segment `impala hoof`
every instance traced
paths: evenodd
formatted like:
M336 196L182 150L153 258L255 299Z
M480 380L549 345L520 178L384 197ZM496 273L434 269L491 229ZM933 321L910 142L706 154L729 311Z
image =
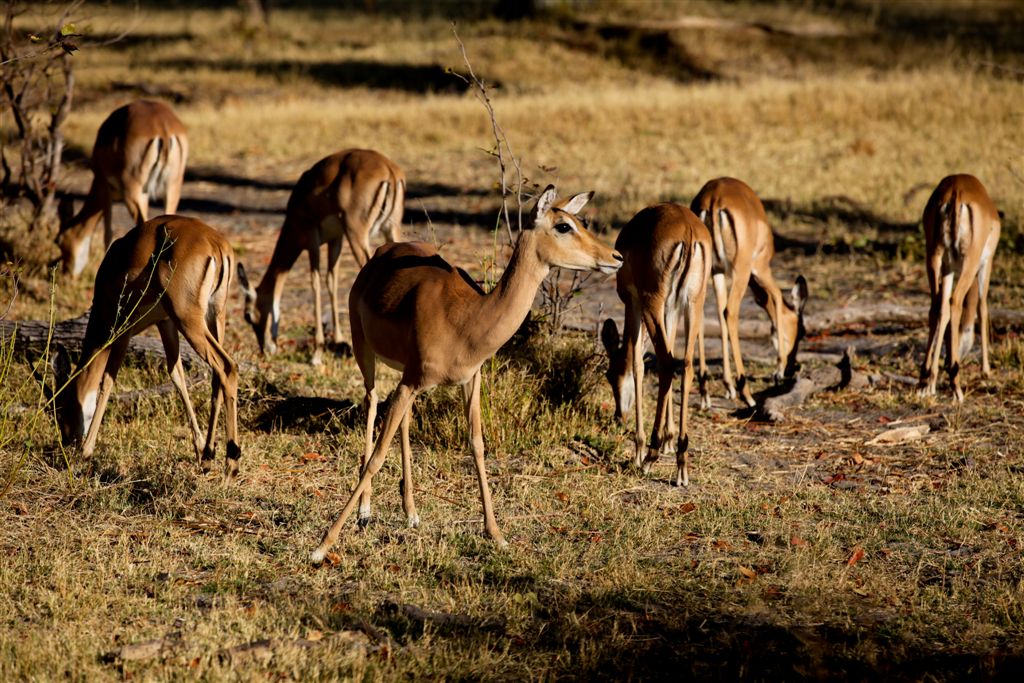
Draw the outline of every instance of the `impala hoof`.
M407 517L407 528L418 528L420 525L420 518L417 512Z
M310 555L310 560L312 564L317 565L322 564L326 556L327 551L328 550L322 547L318 547L317 549L313 551Z

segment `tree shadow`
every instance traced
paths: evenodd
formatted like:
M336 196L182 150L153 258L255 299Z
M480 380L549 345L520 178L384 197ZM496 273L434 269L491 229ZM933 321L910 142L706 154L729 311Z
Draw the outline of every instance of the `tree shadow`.
M293 81L297 78L312 80L322 85L343 88L365 88L383 90L397 90L415 94L461 94L468 90L468 84L440 65L434 64L398 64L361 60L346 60L335 62L302 62L291 60L277 60L251 61L235 59L227 59L214 61L194 58L177 58L158 61L158 67L186 72L199 68L231 72L244 72L273 77L281 81ZM488 80L495 87L500 87L499 82Z
M710 82L721 78L719 74L706 65L681 42L672 31L631 25L623 23L594 24L586 21L570 22L571 32L555 34L554 39L567 49L600 56L607 60L616 60L624 66L671 78L680 83Z
M309 434L324 433L336 433L339 427L350 429L361 424L361 406L348 399L336 399L316 397L280 395L276 396L264 396L260 402L271 404L253 420L252 425L254 430L266 433L275 432L300 432Z
M843 226L843 234L830 234L821 239L808 240L785 235L776 230L774 241L776 251L795 251L810 255L816 254L839 255L854 253L875 253L892 257L914 249L914 243L919 242L920 231L918 222L901 222L882 216L852 199L844 196L829 196L803 205L784 199L766 199L763 203L767 212L782 221L795 221L814 224L824 227L839 225Z

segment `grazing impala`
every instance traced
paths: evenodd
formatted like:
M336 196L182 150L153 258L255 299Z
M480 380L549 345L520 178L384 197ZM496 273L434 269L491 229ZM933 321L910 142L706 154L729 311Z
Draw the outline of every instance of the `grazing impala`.
M198 220L177 216L160 216L134 228L111 245L99 267L96 278L94 298L76 374L72 374L65 350L55 360L58 418L63 444L80 445L87 458L93 452L104 410L131 338L155 323L164 346L169 374L185 405L197 458L205 470L215 453L215 431L223 399L226 410L227 453L225 475L230 478L237 472L240 453L237 437L237 366L222 346L226 307L234 266L234 254L224 236ZM179 331L212 369L211 419L204 439L187 392L186 378L179 353Z
M555 188L549 185L540 195L530 217L530 226L523 230L501 280L486 295L465 272L448 264L432 245L415 242L383 245L357 276L349 297L354 354L364 379L367 416L365 445L359 483L338 517L312 555L313 562L321 562L359 501L359 519L366 521L370 513L371 480L381 466L397 429L402 429L403 507L410 527L420 523L414 505L408 430L410 409L417 394L439 384L463 385L470 444L477 470L486 533L499 544L506 544L494 517L485 468L480 403L481 365L511 337L528 313L540 284L552 267L613 273L622 263L622 255L599 242L575 216L593 194L588 192L557 203ZM375 375L377 360L403 372L376 442L371 438L377 403Z
M947 368L956 400L962 402L964 395L960 380L960 359L966 356L973 344L975 319L980 317L982 375L990 376L987 295L993 259L1001 231L999 214L982 183L975 176L960 174L944 178L931 195L924 210L923 221L926 243L926 263L931 303L929 315L929 336L926 356L922 365L919 393L924 396L935 395L942 345L947 344ZM954 274L958 277L954 287Z
M112 202L116 199L123 200L136 225L147 221L149 196L164 193L166 215L177 211L188 153L188 145L185 127L170 108L163 102L140 100L115 109L100 126L93 148L91 164L94 176L82 209L75 215L68 199L60 204L61 226L56 240L60 249L63 271L77 277L87 264L92 238L100 216L104 218L104 247L108 248L112 240Z
M711 238L706 227L687 207L668 203L644 208L620 232L614 247L623 254L624 264L617 274L617 291L626 308L621 346L615 322L609 318L602 326L602 340L611 360L607 376L612 385L617 417L622 418L632 405L635 415L635 465L646 473L662 452L675 446L677 460L676 485L688 485L688 400L693 378L693 352L703 324L703 307L711 264ZM659 382L657 405L651 439L645 458L642 398L644 329L654 345L657 358ZM674 346L681 313L684 340L682 393L678 436L672 432L672 385L674 370ZM703 344L700 348L700 374L705 375Z
M808 296L807 281L799 275L791 293L793 305L787 304L772 275L770 263L774 253L773 235L762 203L750 187L740 180L729 178L720 178L708 182L693 200L690 207L710 229L714 246L712 275L721 333L723 371L728 397L735 400L738 390L742 399L751 407L755 405L746 377L740 348L739 331L740 304L748 285L752 289L756 303L766 311L772 324L772 341L777 353L776 370L773 376L776 382L792 377L800 367L797 361L797 347L804 335L803 312ZM730 367L729 355L730 342L737 375L734 382ZM726 293L726 275L731 276L731 285Z
M399 241L404 208L405 174L388 158L372 150L350 149L325 157L304 173L294 187L288 203L286 217L267 270L258 286L251 287L241 262L238 267L239 280L246 298L246 319L254 329L261 353L275 354L280 318L280 301L287 274L303 251L308 252L314 303L316 349L313 358L314 365L320 363L324 340L321 303L320 268L320 246L328 244L327 282L331 305L334 343L341 343L337 291L337 272L343 239L347 240L358 265L362 267L370 257L370 238L383 231L387 242Z

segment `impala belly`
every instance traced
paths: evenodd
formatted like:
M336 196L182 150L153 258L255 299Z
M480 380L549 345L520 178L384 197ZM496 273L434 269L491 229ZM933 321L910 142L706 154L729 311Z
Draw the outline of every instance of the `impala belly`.
M339 215L332 214L325 217L320 223L321 233L320 235L321 243L339 240L344 236L345 232Z

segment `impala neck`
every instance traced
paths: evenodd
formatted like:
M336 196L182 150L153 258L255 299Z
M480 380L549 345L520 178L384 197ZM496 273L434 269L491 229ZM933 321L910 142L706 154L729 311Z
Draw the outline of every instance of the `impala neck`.
M500 280L490 292L477 300L469 313L470 324L466 340L472 347L486 352L486 358L494 354L517 330L530 311L538 289L550 270L550 266L538 257L536 247L537 232L533 230L523 230L511 258Z
M300 254L302 250L295 245L293 236L299 230L291 225L290 216L286 216L285 221L277 240L268 268L256 289L257 293L258 308L262 311L279 310L281 296L284 288L286 277Z

